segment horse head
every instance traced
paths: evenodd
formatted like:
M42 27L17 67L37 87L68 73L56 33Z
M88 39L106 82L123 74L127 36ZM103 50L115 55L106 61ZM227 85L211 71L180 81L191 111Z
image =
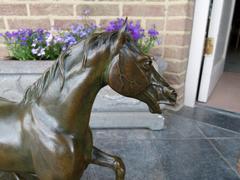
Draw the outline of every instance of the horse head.
M114 55L106 70L105 75L105 80L110 87L120 94L129 97L137 99L147 104L151 113L161 113L160 104L176 105L177 93L167 82L155 69L152 64L154 58L140 51L133 39L129 35L126 31L126 21L121 30L117 34L115 41L113 45L112 51Z

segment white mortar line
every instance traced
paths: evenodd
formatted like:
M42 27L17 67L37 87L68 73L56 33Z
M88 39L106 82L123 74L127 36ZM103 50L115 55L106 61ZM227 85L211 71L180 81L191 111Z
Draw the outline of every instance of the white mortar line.
M164 15L164 26L163 30L164 36L162 38L162 42L163 46L165 46L165 42L166 30L167 23L168 9L168 0L165 0L164 13L165 17ZM162 53L162 57L166 56L165 55L165 48L163 48Z
M4 22L6 31L10 30L9 29L9 25L7 21L7 18L5 17L3 17Z
M27 12L27 16L31 16L30 11L30 7L28 3L26 5Z
M20 2L17 0L11 0L13 1L5 0L0 0L0 3L9 4L27 4L25 3L34 4L68 4L85 5L98 5L105 4L114 5L122 3L128 5L139 5L139 1L126 1L122 2L106 1L81 1L81 2L74 0L68 0L60 1L62 0L54 1L45 0L37 1L24 1ZM162 2L147 2L146 6L147 5L163 5L166 3L161 1ZM180 2L178 3L174 3L177 4L186 4L186 2ZM140 3L145 3L142 1L140 1Z
M77 17L77 10L76 9L77 5L75 3L73 6L73 17Z
M122 17L123 15L123 3L122 1L119 5L119 16Z

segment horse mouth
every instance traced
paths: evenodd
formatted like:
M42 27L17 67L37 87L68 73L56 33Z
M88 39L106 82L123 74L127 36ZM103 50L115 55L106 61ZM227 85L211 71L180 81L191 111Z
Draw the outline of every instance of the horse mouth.
M176 99L177 95L174 91L172 94L167 94L165 98L160 100L159 99L155 93L151 93L151 91L145 90L140 96L140 100L146 103L148 106L150 112L153 113L161 114L162 113L160 105L165 104L163 105L168 105L172 106L176 105Z
M160 104L158 100L157 102L157 100L152 94L147 91L144 91L140 96L138 99L146 103L148 106L150 112L153 113L161 114L162 112L160 106L161 102Z
M159 106L161 104L174 106L176 104L173 100L172 102L168 101L158 101Z

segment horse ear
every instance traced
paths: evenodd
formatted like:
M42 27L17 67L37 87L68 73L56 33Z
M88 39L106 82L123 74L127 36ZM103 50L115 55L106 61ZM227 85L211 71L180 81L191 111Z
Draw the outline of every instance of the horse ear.
M127 29L127 18L128 20L127 16L123 24L123 25L119 31L118 32L117 37L115 43L113 52L118 52L118 50L122 47L125 42L126 37L125 34L125 33Z
M128 17L126 17L122 27L121 28L118 33L118 36L122 36L124 33L125 31L126 33L127 27L127 23Z

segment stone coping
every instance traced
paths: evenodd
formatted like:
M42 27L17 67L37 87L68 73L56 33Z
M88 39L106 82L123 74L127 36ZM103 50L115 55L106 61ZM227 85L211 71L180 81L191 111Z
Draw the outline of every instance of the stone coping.
M13 60L9 60L2 58L0 58L0 74L41 74L55 62L54 60L29 60L25 61ZM159 58L157 59L158 63L154 62L153 63L154 66L161 75L165 70L167 66L167 64L163 59Z
M42 73L56 61L26 61L8 60L0 60L0 74L40 74Z

